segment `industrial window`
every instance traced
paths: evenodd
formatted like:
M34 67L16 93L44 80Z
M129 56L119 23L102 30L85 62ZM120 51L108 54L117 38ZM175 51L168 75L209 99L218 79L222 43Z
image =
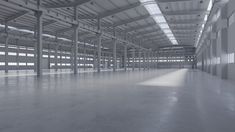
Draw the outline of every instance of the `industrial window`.
M43 55L44 58L48 58L48 55Z
M0 62L0 66L5 66L5 62Z
M27 66L34 66L34 63L27 63Z
M5 55L5 52L2 52L1 50L0 55Z
M66 59L70 59L70 57L68 56L66 56Z
M27 50L33 51L35 49L33 48L28 48Z
M19 66L26 66L26 63L19 63Z
M8 46L8 48L14 49L18 49L17 48L16 46Z
M21 49L26 50L26 47L22 47L18 48Z
M34 54L27 54L28 57L34 57Z
M55 56L54 55L50 55L50 58L55 58Z
M4 48L6 46L4 45L0 45L0 47Z
M221 61L220 57L217 57L216 60L217 61L216 64L220 64L220 59Z
M230 53L229 55L228 53L228 63L230 64L234 63L234 53Z
M8 52L8 55L12 56L16 56L17 54L14 52Z
M8 65L11 66L16 66L18 64L15 62L9 62Z
M24 53L19 53L19 56L26 56L26 54Z
M55 63L50 63L50 67L55 66Z

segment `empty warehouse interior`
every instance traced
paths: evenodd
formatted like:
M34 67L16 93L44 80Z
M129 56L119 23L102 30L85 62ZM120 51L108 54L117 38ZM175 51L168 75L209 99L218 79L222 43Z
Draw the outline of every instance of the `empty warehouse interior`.
M0 132L129 132L235 132L235 36L235 0L0 0Z

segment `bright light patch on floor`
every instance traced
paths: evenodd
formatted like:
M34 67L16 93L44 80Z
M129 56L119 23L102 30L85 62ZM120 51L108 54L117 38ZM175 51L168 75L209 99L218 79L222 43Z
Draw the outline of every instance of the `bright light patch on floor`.
M178 87L183 85L184 83L184 79L185 81L186 74L188 70L186 69L183 69L179 70L166 74L163 75L146 81L139 83L139 85L152 86L157 86L174 87Z

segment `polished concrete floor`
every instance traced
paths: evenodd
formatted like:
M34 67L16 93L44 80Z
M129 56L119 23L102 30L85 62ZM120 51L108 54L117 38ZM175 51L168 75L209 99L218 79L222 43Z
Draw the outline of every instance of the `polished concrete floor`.
M79 74L76 76L72 74L49 74L39 78L32 76L13 76L0 78L0 132L235 132L235 84L196 70L178 69L169 69L167 70L156 70L127 72L121 71L117 72L87 73Z

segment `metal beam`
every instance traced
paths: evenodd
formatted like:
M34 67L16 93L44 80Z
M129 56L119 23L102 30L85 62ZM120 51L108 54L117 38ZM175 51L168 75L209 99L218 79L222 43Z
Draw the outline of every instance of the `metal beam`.
M153 38L149 38L142 41L145 43L150 42L152 41L163 42L170 42L169 39L165 38L161 39L157 39L152 37Z
M91 2L91 0L74 0L74 2L66 3L64 3L56 5L47 5L46 8L62 8L71 7L80 6L86 3Z
M171 12L173 11L167 12L163 12L164 15L169 16L173 16L177 15L175 16L180 15L197 15L208 14L210 13L206 10L185 10L181 11L175 11Z
M157 30L156 29L149 31L139 32L135 34L132 34L137 37L140 36L142 36L154 33L156 33L156 35L159 35L164 33L160 30Z
M132 4L119 8L109 11L106 11L106 12L98 16L101 18L101 19L105 17L106 17L119 13L130 9L135 8L141 5L141 3L139 2L137 2Z
M57 22L58 21L52 20L50 20L46 22L43 22L43 27L48 26Z
M191 26L189 27L171 27L172 30L197 30L202 26Z
M183 20L177 21L168 21L168 24L174 25L181 24L200 24L207 23L203 20L205 19L196 19L194 20L190 20L184 21L186 20L182 21Z
M102 19L106 17L114 15L125 11L128 10L135 8L141 5L141 3L139 2L135 2L137 3L133 3L122 7L117 8L112 10L106 11L98 15L98 19L99 18ZM85 17L79 17L79 19L93 19L97 18L97 16L89 16Z
M24 15L28 13L28 11L21 11L9 17L5 20L5 23L12 21L18 18L23 16Z
M143 35L140 37L138 37L138 39L145 40L147 40L152 37L152 38L161 39L165 39L166 38L165 34L161 33L163 34L149 34Z
M139 30L151 27L158 25L155 23L152 24L150 24L139 26L133 27L126 30L124 31L126 32L130 32Z
M124 20L123 20L119 22L114 23L113 26L119 26L134 22L139 21L145 19L147 19L151 16L149 15L142 15L144 16L139 16L137 17ZM171 25L178 24L195 24L204 23L206 22L202 19L194 19L196 20L184 21L168 21L168 24L173 24ZM164 24L163 22L162 24Z
M141 20L146 19L150 17L150 15L142 15L144 16L139 16L134 18L123 20L119 22L113 24L114 28L115 27L123 25L134 22Z
M182 2L191 2L196 0L156 0L158 4L159 3L169 3ZM198 0L198 1L199 1L200 0Z
M44 7L35 5L36 4L31 3L27 3L21 0L10 0L6 1L1 1L1 4L6 5L8 7L21 10L26 10L30 12L32 12L36 10L38 11L42 11L45 15L43 16L48 19L55 20L59 20L61 24L62 23L66 25L74 24L78 24L78 21L65 15L58 12L53 12ZM79 24L79 29L90 32L95 33L102 33L102 36L109 38L113 38L115 37L107 33L103 32L100 31L88 26L85 24ZM125 42L129 44L127 45L131 45L137 48L139 48L146 49L144 48L139 46L131 42L116 37L117 40L121 42Z
M146 25L133 27L126 30L125 31L125 32L129 32L136 31L147 28L152 27L158 25L155 23L153 24L148 24ZM196 30L200 27L198 26L193 26L195 27L185 28L181 28L171 27L171 30Z
M55 30L56 34L61 34L69 31L73 29L74 29L73 25L72 27L70 27L62 29L56 31Z

